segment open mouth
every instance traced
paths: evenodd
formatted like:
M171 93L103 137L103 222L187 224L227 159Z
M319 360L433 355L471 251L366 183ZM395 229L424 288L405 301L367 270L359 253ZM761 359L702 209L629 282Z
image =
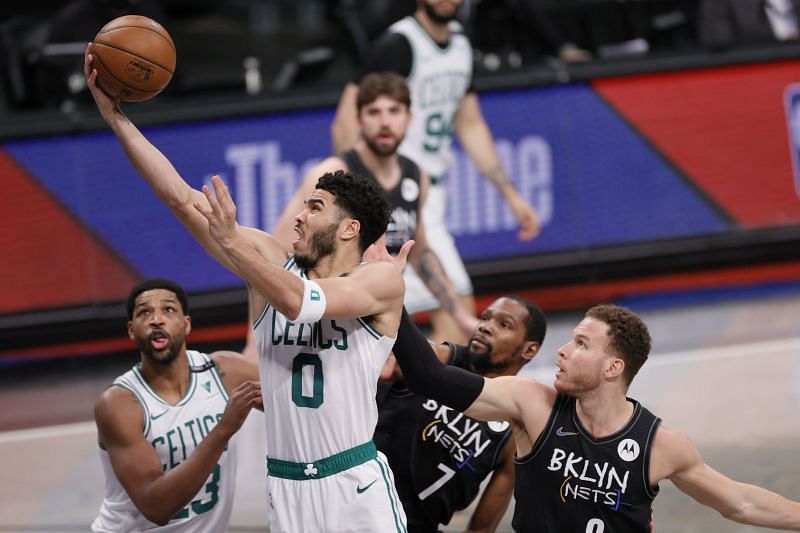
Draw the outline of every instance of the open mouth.
M170 340L168 335L162 331L154 331L150 336L149 340L152 347L156 350L161 350L165 349L168 345Z

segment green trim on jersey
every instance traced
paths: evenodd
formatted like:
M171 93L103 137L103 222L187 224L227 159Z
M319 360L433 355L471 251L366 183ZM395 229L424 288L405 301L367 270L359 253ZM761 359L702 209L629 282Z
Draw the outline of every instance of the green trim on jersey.
M137 365L133 367L133 372L140 383L157 401L168 407L176 407L184 405L190 400L193 395L196 388L196 381L195 373L190 370L189 375L189 385L187 391L182 399L174 405L172 405L166 402L157 395L149 385L141 373ZM187 355L187 361L189 358L188 353Z
M254 330L258 327L268 311L270 307L270 303L267 303L264 308L263 310L253 324L252 327Z
M384 464L383 460L378 456L376 456L375 460L378 464L385 484L387 488L387 492L389 496L390 503L394 517L396 529L398 533L406 533L406 529L403 525L398 513L398 498L396 494L394 485L390 480L387 472L389 472L389 466Z
M149 432L150 428L150 415L149 410L144 400L141 396L133 387L129 385L124 381L119 379L114 381L112 385L120 386L130 391L137 399L141 405L142 409L143 409L144 421L143 435L147 436Z
M374 442L370 441L363 444L328 457L311 462L298 463L267 457L267 467L269 476L286 479L297 480L306 480L319 479L339 473L377 458L377 451Z
M360 323L369 334L375 338L375 339L380 340L383 335L376 331L370 326L361 318L357 318L356 320Z

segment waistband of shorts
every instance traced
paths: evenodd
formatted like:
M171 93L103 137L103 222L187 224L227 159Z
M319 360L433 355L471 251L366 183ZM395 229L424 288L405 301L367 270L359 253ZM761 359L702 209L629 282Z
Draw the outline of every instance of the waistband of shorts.
M321 479L341 472L362 464L377 457L377 451L374 442L370 441L363 444L316 461L303 463L293 462L267 457L267 468L269 476L286 479L299 480Z

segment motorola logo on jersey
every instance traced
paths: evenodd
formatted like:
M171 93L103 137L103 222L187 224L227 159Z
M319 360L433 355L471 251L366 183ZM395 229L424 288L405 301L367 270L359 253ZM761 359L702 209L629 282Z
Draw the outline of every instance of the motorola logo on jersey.
M486 423L491 431L498 432L498 433L506 431L510 427L510 423L506 421L490 421Z
M416 201L420 193L420 189L418 183L414 179L403 177L401 183L401 187L400 191L403 199L408 202L412 202Z
M617 453L621 459L627 462L633 461L639 457L640 451L640 446L634 439L624 439L619 444L617 448Z
M785 105L787 120L791 157L793 165L795 186L796 192L800 197L800 84L795 83L788 86L785 92Z

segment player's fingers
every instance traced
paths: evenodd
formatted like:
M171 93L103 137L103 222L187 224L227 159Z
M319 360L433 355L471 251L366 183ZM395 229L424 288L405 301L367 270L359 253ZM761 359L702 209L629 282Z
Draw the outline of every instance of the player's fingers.
M526 228L521 228L518 234L518 239L526 241L531 240L535 237L540 233L538 226Z
M210 213L215 213L219 212L219 204L215 195L207 185L203 185L202 191L206 198L210 209ZM213 183L213 177L212 179L212 185ZM216 187L215 190L216 193Z
M405 263L410 252L415 243L415 240L409 240L401 246L400 250L397 256L397 260L398 259Z
M229 201L232 202L232 198L228 187L224 180L218 175L215 175L211 178L214 185L217 198L220 202L225 202Z

